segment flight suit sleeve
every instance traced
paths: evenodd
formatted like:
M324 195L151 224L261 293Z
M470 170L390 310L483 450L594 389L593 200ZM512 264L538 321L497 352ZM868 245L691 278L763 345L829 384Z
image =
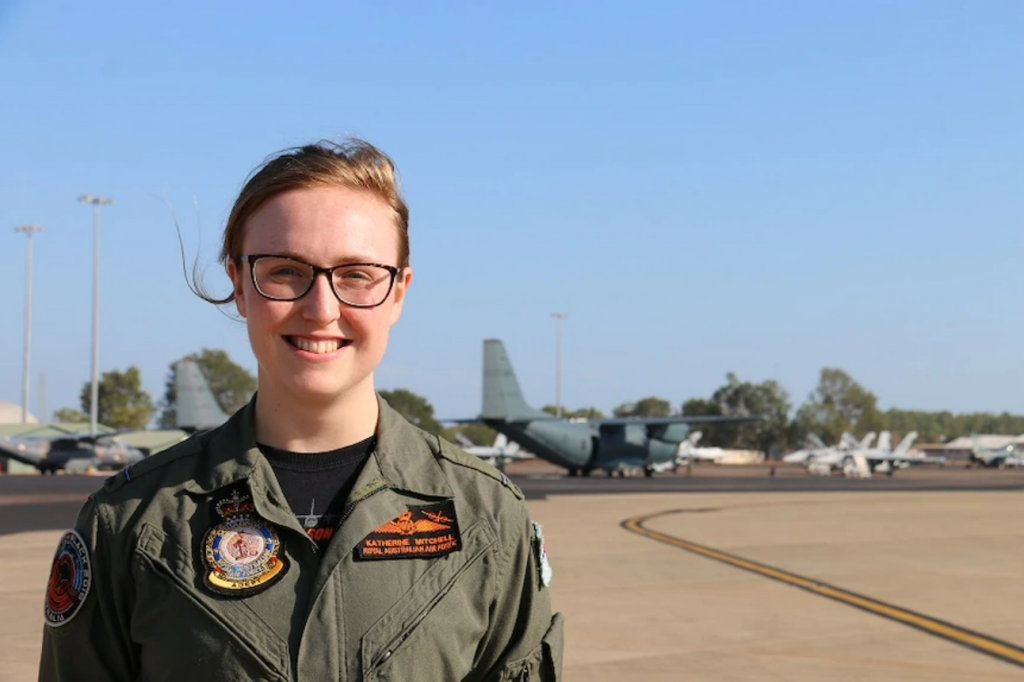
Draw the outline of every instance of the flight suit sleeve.
M524 504L520 503L511 507L506 524L500 532L503 556L493 607L490 630L482 646L483 655L478 670L486 671L480 679L496 682L531 680L549 682L561 680L563 619L561 614L552 614L546 575L541 570L547 568L538 528L531 523Z
M129 621L130 570L127 557L117 558L116 535L102 517L103 507L91 497L81 511L74 529L62 535L55 554L44 600L44 629L39 682L65 682L73 680L89 680L93 682L129 682L135 678L138 656L130 638Z

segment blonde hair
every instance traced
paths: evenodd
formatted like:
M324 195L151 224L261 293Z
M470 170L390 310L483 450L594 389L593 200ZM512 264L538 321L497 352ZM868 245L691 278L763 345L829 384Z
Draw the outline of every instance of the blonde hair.
M324 140L308 145L284 150L269 157L251 173L234 204L225 227L219 261L225 265L229 262L241 263L246 221L269 200L287 191L320 187L339 187L369 192L383 201L393 212L399 239L399 269L409 265L409 242L408 233L409 211L400 193L400 183L394 162L384 153L368 142L352 137L339 143ZM212 303L225 304L234 300L234 293L223 299L215 299L199 292L201 297Z

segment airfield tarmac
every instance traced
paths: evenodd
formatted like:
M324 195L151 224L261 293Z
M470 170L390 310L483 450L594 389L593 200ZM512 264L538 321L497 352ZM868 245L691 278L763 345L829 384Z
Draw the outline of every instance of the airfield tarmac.
M526 493L533 518L542 522L553 567L552 602L566 617L565 680L917 680L1024 680L1024 582L1023 471L916 469L866 481L813 478L794 467L780 467L772 478L768 466L695 467L693 478L668 473L654 478L569 478L541 461L512 464L507 471ZM0 622L0 682L35 680L42 620L41 598L53 549L62 529L72 524L83 499L103 481L94 477L0 476L0 601L4 617Z

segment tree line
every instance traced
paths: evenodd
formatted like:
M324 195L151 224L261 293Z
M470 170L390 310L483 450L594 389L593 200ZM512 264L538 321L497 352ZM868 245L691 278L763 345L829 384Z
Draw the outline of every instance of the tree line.
M611 413L617 417L725 416L761 416L763 420L728 424L707 423L695 427L703 432L702 445L773 452L801 448L808 434L816 434L827 443L836 443L844 430L860 437L872 431L890 430L897 439L910 431L918 432L918 442L942 442L960 436L982 433L1013 435L1024 433L1024 415L984 413L954 414L948 411L929 412L894 408L884 411L878 408L876 396L841 368L823 368L815 389L795 411L786 390L774 379L758 383L742 381L733 373L726 374L726 382L708 397L685 400L677 407L668 399L652 396L620 404ZM169 367L162 399L156 404L142 386L138 367L104 372L99 383L98 421L116 429L144 428L154 420L162 428L172 428L175 422L174 362ZM222 409L229 414L243 406L256 390L256 379L247 370L233 362L224 350L203 349L184 358L197 362ZM484 425L470 424L447 427L438 422L429 399L401 388L380 393L394 408L419 427L453 440L460 434L477 444L489 444L497 434ZM84 382L80 395L80 409L63 408L54 412L54 421L87 422L91 404L91 382ZM560 411L564 418L602 419L607 415L595 407L564 408ZM559 412L554 404L542 408L553 415Z

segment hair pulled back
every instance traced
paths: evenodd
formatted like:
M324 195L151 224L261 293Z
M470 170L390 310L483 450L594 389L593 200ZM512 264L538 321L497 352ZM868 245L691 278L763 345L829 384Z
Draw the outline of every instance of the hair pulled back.
M335 187L369 192L383 201L392 210L399 239L399 268L407 267L409 259L409 242L408 233L409 211L400 193L400 183L394 162L383 152L368 142L355 138L349 138L341 142L322 140L316 143L284 150L269 157L251 173L233 206L225 227L219 261L225 265L230 262L240 265L246 223L267 201L290 190L324 187ZM212 303L225 304L234 300L234 293L223 299L216 299L199 293L201 297Z

